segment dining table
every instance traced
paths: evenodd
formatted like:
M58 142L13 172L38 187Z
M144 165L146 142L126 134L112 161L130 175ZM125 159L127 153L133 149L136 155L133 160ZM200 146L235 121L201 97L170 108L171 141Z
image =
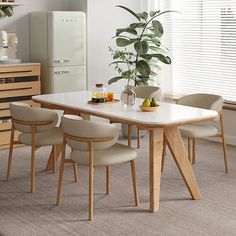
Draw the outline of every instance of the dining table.
M38 95L33 97L33 101L40 103L43 108L63 110L67 114L73 114L80 115L86 119L92 116L103 118L117 122L139 127L148 130L149 136L149 155L147 152L147 157L149 157L149 174L150 212L155 212L159 210L160 200L161 165L162 163L163 141L164 139L189 191L192 199L197 200L201 199L200 191L190 162L187 156L183 140L178 127L182 125L211 120L213 120L219 115L215 111L192 107L180 105L172 103L160 102L158 108L153 112L143 112L139 107L143 100L141 99L136 99L135 105L131 107L125 107L118 101L95 104L88 103L91 99L91 92L87 91L78 91L74 92L69 92L53 94ZM46 166L50 168L52 161L52 153ZM58 156L60 153L60 149L58 149Z

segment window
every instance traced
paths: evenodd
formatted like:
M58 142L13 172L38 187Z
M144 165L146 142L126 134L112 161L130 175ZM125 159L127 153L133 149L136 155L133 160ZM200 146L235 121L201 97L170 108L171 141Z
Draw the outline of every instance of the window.
M166 43L170 50L172 59L171 74L171 85L168 90L178 94L187 94L200 92L207 93L212 93L222 95L226 101L236 102L236 0L162 0L162 5L165 10L179 10L182 14L178 16L174 13L166 15L164 20Z

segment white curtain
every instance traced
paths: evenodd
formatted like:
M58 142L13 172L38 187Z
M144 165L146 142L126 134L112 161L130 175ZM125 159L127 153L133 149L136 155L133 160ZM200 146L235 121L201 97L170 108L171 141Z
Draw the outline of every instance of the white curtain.
M164 88L169 91L176 94L205 93L210 93L222 95L227 102L236 102L236 81L235 77L236 67L236 0L162 0L160 7L163 10L177 10L181 12L181 15L175 14L170 14L166 15L162 22L164 23L165 35L164 42L170 49L172 60L172 66L163 68L162 75L164 83ZM151 3L158 8L155 3L159 1L152 0Z

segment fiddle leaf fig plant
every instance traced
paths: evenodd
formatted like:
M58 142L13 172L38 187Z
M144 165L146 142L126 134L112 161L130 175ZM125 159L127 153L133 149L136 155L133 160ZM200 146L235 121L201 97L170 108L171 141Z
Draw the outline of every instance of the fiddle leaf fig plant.
M112 56L114 61L109 65L114 67L117 72L118 72L119 76L114 77L108 81L109 85L122 79L127 79L129 84L132 80L135 86L144 85L148 85L148 83L152 78L157 76L156 71L158 69L160 69L160 62L166 64L171 64L171 59L168 55L168 49L163 46L161 41L164 31L163 26L158 19L161 15L171 12L176 12L174 11L155 11L136 13L130 9L124 6L119 5L116 7L123 9L131 14L135 18L136 22L132 23L128 26L124 28L116 29L116 35L113 37L116 41L116 46L114 49L109 46L109 50Z

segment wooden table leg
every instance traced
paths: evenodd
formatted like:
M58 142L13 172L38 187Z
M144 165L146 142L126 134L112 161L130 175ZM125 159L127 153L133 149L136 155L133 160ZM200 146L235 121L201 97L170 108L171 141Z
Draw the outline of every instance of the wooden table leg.
M173 157L182 176L193 199L197 200L201 199L201 195L198 186L193 172L192 167L188 158L187 155L182 138L179 131L178 127L174 126L172 127L167 127L164 129L166 141Z
M47 163L46 169L44 170L53 170L53 164L54 166L53 162L54 162L53 158L54 152L53 153L53 148L52 148L49 158L48 162ZM57 146L56 144L56 162L59 158L62 150L62 144L58 144Z
M149 130L149 152L150 157L149 162L150 167L149 165L150 171L149 169L150 175L150 212L155 212L159 210L159 203L160 191L161 171L162 156L163 148L163 135L164 133L163 128L156 128L158 129Z

